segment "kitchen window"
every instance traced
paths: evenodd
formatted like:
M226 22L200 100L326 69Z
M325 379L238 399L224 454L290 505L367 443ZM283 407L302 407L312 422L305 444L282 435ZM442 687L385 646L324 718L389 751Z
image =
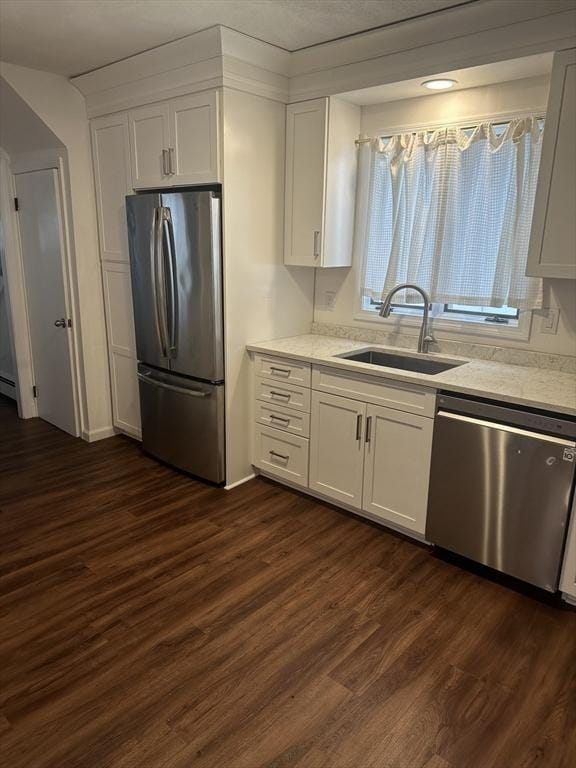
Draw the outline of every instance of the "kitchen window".
M475 126L448 127L361 141L357 207L356 250L362 255L361 314L375 318L384 296L398 283L415 283L428 291L432 301L432 315L443 325L491 333L518 328L542 304L541 280L524 276L542 141L543 119L531 117L495 123L483 122ZM394 314L421 316L420 295L407 292L393 306Z

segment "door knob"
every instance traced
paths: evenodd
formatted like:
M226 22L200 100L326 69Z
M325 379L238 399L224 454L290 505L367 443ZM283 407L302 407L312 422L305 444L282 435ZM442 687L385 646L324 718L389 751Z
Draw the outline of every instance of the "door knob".
M65 318L60 318L53 323L57 327L64 328L67 326L67 322Z

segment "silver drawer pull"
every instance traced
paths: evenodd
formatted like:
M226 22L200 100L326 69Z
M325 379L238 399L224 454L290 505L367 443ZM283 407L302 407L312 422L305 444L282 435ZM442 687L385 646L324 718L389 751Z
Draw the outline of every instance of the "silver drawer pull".
M270 456L276 458L280 459L284 461L288 461L289 460L289 456L280 454L272 450L269 451Z
M270 393L271 397L278 397L285 398L288 400L290 399L291 395L288 393L279 392L271 390Z
M291 420L287 418L283 418L273 414L272 415L271 413L270 418L271 421L275 421L289 425L290 421Z
M274 374L280 374L289 376L291 372L291 369L279 368L280 367L270 366L270 371Z

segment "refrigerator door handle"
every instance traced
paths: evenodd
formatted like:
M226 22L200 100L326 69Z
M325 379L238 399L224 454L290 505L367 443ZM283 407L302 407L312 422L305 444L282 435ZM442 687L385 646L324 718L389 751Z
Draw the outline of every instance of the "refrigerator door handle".
M168 337L167 320L166 297L163 258L162 208L155 208L155 214L154 225L153 274L152 288L154 296L157 328L163 356L168 358Z
M166 357L166 347L162 333L161 317L160 298L158 292L158 250L159 214L159 209L155 207L153 210L150 243L151 279L151 289L153 298L155 327L163 356Z
M172 220L170 208L164 207L161 210L162 226L163 230L162 237L162 243L166 245L167 252L170 283L170 305L167 312L168 334L168 357L176 357L176 326L177 320L176 301L177 291L176 268L174 248L174 236Z
M193 397L201 397L199 398L207 397L209 393L201 391L188 389L186 388L168 384L152 378L150 374L143 374L138 371L137 376L139 380L157 387Z

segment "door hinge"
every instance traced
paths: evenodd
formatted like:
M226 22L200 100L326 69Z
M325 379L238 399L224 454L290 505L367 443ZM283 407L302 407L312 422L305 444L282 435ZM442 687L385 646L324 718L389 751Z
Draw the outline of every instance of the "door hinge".
M72 320L69 318L68 317L67 323L67 327L70 328L72 327Z
M35 385L34 384L32 388L33 392L33 398L37 398L37 386Z
M19 201L18 197L15 197L14 200L14 209L15 211L19 211Z

